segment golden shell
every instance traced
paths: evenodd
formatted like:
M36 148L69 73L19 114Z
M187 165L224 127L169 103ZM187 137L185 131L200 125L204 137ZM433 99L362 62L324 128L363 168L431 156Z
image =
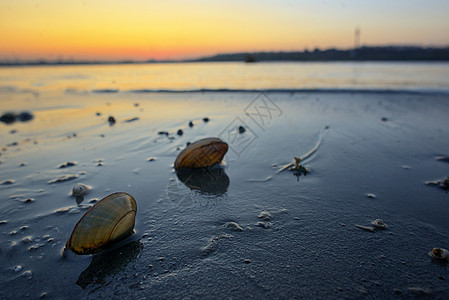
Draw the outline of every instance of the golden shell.
M188 146L183 150L179 154L176 159L174 164L175 170L186 168L200 168L209 167L221 161L228 150L228 145L219 138L204 138L193 143Z
M87 254L93 254L103 250L112 244L120 241L132 235L135 223L135 218L137 210L137 205L135 199L127 193L119 192L108 195L98 202L86 212L76 225L70 237L67 242L65 247L69 249L76 254L82 255Z

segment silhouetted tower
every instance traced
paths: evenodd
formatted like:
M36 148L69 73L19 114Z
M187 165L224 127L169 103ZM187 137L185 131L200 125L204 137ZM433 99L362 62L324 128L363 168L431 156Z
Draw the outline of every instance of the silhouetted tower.
M354 49L358 49L360 46L360 33L361 35L360 27L356 27L355 31L354 48Z

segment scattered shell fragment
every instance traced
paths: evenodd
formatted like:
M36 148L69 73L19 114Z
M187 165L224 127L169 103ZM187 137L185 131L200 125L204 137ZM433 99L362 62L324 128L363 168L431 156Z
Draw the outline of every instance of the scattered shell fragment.
M386 224L380 219L375 219L377 220L373 220L371 223L375 228L380 229L386 229L388 227L387 224Z
M429 254L432 258L443 261L449 261L449 251L443 248L433 248L433 249Z
M82 183L76 183L72 189L72 195L76 197L79 197L84 196L90 192L91 186L86 185Z
M263 227L261 228L267 229L271 227L273 225L269 222L257 222L257 224L255 224L259 227Z
M223 225L223 227L224 227L231 230L236 231L243 231L243 229L238 223L234 222L228 222Z
M228 150L228 145L219 138L204 138L193 143L189 145L183 150L179 154L176 159L174 164L175 170L186 168L200 168L209 167L221 161Z
M258 218L262 219L266 221L270 221L272 219L271 214L267 211L263 211L259 214Z
M78 178L78 175L76 174L68 174L60 176L58 178L48 181L49 184L64 182L70 180Z
M355 225L355 227L356 227L363 230L371 232L375 232L375 229L374 228L369 226Z
M109 195L102 199L86 212L76 225L64 248L63 254L66 248L79 255L92 254L99 252L103 250L112 244L120 241L132 235L135 223L135 219L137 208L136 200L131 195L121 192L117 192Z

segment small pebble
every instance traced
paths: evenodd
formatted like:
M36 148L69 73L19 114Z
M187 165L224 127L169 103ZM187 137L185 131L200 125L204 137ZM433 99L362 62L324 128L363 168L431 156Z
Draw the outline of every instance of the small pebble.
M166 131L159 131L158 134L160 135L164 135L168 136L170 134Z
M21 271L22 270L22 266L18 265L16 267L15 265L14 271L17 272Z
M31 277L32 276L32 272L29 270L28 270L24 272L23 275L23 276L27 277Z
M111 125L116 123L116 121L114 117L113 116L109 116L108 119L108 121Z
M249 264L251 261L249 259L245 259L244 262L244 263Z
M15 181L12 179L8 179L3 181L0 183L3 185L9 185L14 183Z
M11 129L9 133L12 134L16 133L18 131L15 129L12 130Z
M258 218L262 219L266 221L270 221L272 219L271 214L267 211L263 211L259 214Z
M263 227L262 228L266 229L270 228L272 224L268 222L257 222L257 224L255 224L259 227Z
M21 230L24 230L28 229L28 226L25 225L20 227Z
M369 192L366 196L371 199L376 199L377 198L375 194L370 193Z
M101 116L101 113L100 112L96 112L96 116Z
M0 220L0 225L7 224L7 220Z
M183 135L183 131L184 130L180 129L177 131L177 135L182 136Z
M381 121L385 122L389 120L387 119L389 118L383 117L382 116Z
M40 298L46 298L47 294L48 293L44 292L40 295Z
M9 235L13 235L17 234L17 231L14 230L10 232Z
M246 130L243 126L239 126L238 130L240 134L244 133Z
M27 165L27 163L22 163L18 166L21 167L23 167Z
M77 162L74 162L70 161L65 163L64 163L58 166L58 168L61 168L59 169L64 168L71 167L77 165Z
M191 120L188 124L189 127L193 127L194 125L192 121Z
M203 118L203 122L205 122L205 123L209 122L209 118L208 117L204 117L206 118Z
M148 160L146 161L151 162L156 160L156 158L154 157L150 157L146 159Z

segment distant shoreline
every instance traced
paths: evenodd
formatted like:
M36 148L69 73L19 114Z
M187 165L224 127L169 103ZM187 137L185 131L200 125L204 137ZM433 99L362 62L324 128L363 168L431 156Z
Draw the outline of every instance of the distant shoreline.
M383 47L364 47L344 50L340 49L328 49L324 50L316 49L312 51L272 52L248 52L221 54L194 59L180 60L156 60L134 61L127 60L117 61L77 61L73 60L67 61L60 60L56 61L39 60L25 61L0 61L0 67L17 66L47 66L70 65L95 65L140 64L175 63L210 62L244 62L248 63L267 62L355 62L360 61L381 62L385 61L390 62L398 61L425 62L436 62L449 61L449 47L444 47L440 48L434 47L392 46L387 46Z

